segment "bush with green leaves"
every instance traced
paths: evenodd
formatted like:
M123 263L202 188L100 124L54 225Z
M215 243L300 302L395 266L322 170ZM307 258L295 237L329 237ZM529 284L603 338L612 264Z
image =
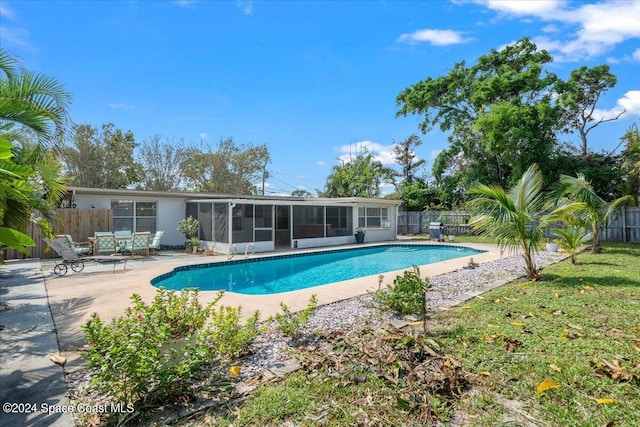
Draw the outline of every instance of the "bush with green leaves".
M426 292L432 287L427 278L421 279L419 268L413 265L413 271L406 270L402 276L397 276L394 280L393 284L388 286L387 289L381 289L373 292L373 297L378 307L384 310L390 310L402 315L419 315L423 320L426 316Z
M315 308L317 307L317 296L313 293L306 308L296 313L292 313L287 305L283 302L280 303L282 313L276 314L275 319L278 324L280 331L286 336L293 340L299 339L302 335L303 330Z
M151 304L144 303L139 295L132 295L133 306L126 309L124 315L106 323L95 312L82 328L89 344L86 353L88 364L93 378L91 384L97 391L107 394L117 403L135 404L138 408L172 400L190 393L191 381L200 371L204 365L219 364L228 356L244 352L256 334L257 312L244 326L240 322L240 308L229 308L221 307L216 311L214 307L224 295L220 291L214 300L205 307L199 303L197 290L190 289L180 292L170 291L160 288ZM229 331L236 331L239 336L234 336Z
M231 358L240 356L246 353L250 345L258 334L264 329L259 326L259 313L255 312L252 316L248 318L244 324L241 323L241 307L235 307L221 306L217 310L213 309L210 318L210 325L208 338L212 345L219 355L225 358Z
M177 229L178 232L184 233L189 240L194 237L197 237L199 229L199 224L198 220L190 216L185 219L179 221Z

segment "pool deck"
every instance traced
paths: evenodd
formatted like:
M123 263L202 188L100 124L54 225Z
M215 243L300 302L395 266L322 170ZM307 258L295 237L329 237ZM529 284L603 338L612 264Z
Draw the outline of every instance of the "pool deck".
M158 255L129 261L125 271L121 265L116 266L115 274L110 264L103 265L88 263L84 271L80 273L69 272L65 277L57 277L53 275L54 260L42 260L42 267L50 305L56 327L61 353L72 358L76 349L85 344L80 326L95 312L105 319L117 317L131 304L130 295L139 294L147 303L155 296L156 288L150 284L151 279L168 272L177 266L226 261L227 257L222 255L202 257L173 252L163 252ZM269 295L248 295L226 292L220 304L230 306L242 306L243 313L246 317L259 310L262 319L280 312L280 303L284 302L294 312L306 307L311 296L316 293L319 305L324 305L367 293L379 287L378 275L365 277L294 291ZM488 251L419 267L423 276L432 276L457 270L468 264L470 257L478 264L501 258L501 254L496 245L463 243L440 243L421 241L400 240L393 242L385 242L365 245L370 246L389 244L443 245L462 246ZM362 248L363 245L344 245L337 247L284 251L274 253L278 255L334 249ZM383 286L391 284L394 278L406 270L398 270L384 274ZM216 297L217 291L200 291L202 303L211 301ZM274 256L273 252L252 255L252 258Z

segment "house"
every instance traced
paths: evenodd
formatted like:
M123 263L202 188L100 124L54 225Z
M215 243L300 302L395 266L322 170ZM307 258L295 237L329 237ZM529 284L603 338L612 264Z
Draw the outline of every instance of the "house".
M196 218L200 223L199 237L204 247L217 252L228 253L263 252L286 249L317 247L355 243L354 233L359 229L366 230L366 242L389 241L396 240L397 212L400 201L396 200L359 198L311 198L276 196L255 196L185 192L169 192L68 187L68 205L81 209L112 209L114 230L149 231L164 230L163 245L184 245L186 240L184 235L176 230L179 221L189 216Z

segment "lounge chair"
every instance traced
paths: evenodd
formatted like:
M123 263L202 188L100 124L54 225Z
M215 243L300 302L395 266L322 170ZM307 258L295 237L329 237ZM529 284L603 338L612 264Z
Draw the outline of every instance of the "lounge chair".
M156 231L150 244L149 245L150 252L156 252L160 249L160 245L164 232L165 231Z
M65 243L67 247L73 250L76 254L81 255L86 255L90 253L92 249L92 246L90 242L75 242L70 234L62 235L55 236L60 239Z
M135 253L142 253L146 256L148 256L149 252L150 232L137 232L133 233L131 241L125 243L124 249L132 255Z
M67 274L69 267L75 272L80 272L84 270L84 261L90 261L102 263L109 262L114 264L113 268L113 272L115 272L115 266L120 263L124 263L124 270L126 270L126 263L129 257L123 256L118 256L114 255L110 256L80 256L75 251L68 247L64 238L51 239L45 238L44 240L56 253L62 257L62 262L57 262L54 268L54 274L58 276L63 276Z

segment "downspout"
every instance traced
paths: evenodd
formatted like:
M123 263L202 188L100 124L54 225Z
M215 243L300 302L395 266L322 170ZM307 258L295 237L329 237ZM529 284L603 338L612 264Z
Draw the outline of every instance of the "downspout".
M229 246L230 248L232 244L233 245L232 235L233 231L233 209L236 205L236 203L231 201L229 203L228 228L228 236Z

